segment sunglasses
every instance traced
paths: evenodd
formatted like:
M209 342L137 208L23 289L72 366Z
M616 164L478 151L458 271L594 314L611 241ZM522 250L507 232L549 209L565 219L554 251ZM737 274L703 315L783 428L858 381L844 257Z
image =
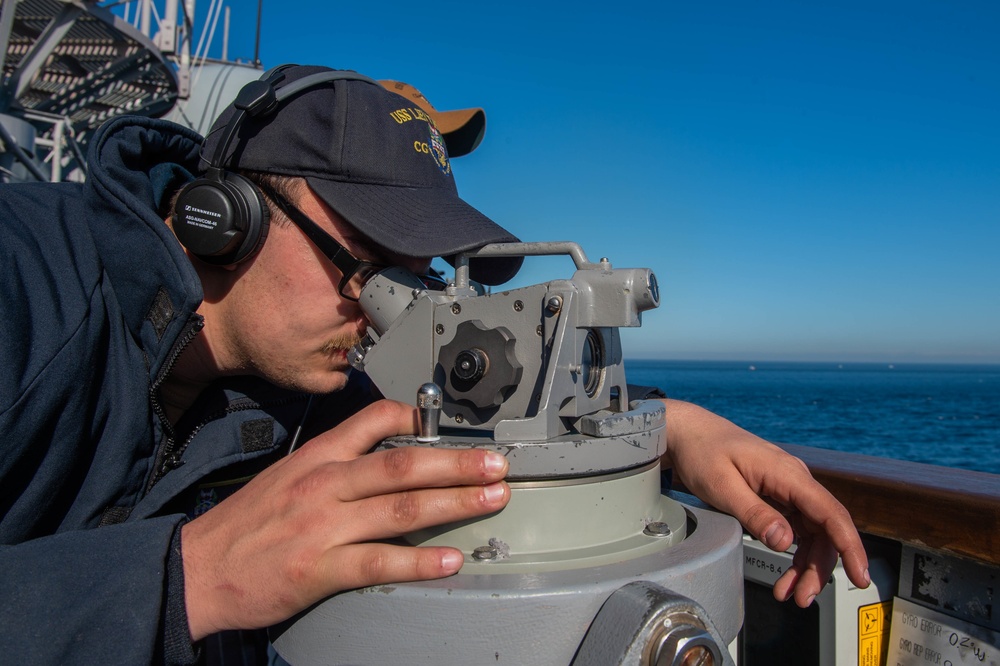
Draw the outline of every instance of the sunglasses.
M342 276L337 289L341 296L352 301L359 301L362 290L369 279L390 266L386 264L379 264L356 258L339 242L293 204L269 187L258 184L260 188L277 206L307 237L338 270ZM442 277L434 272L417 276L429 290L443 290L448 284Z

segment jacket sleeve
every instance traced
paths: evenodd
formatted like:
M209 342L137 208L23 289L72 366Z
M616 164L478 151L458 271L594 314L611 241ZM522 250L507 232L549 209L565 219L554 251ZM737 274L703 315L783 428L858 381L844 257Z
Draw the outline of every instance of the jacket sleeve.
M63 532L11 546L0 546L0 596L4 601L4 620L0 624L0 640L6 662L36 664L95 663L147 664L152 663L182 664L195 662L197 657L190 641L184 604L179 532L183 516L167 516L88 530Z

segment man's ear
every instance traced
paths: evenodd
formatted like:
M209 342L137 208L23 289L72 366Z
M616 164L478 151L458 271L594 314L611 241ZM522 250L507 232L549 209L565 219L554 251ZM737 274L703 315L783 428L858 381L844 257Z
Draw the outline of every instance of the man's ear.
M177 197L184 186L192 181L197 177L182 166L171 163L163 163L153 166L149 173L150 179L150 185L153 191L153 200L157 202L157 209L162 216L172 215Z

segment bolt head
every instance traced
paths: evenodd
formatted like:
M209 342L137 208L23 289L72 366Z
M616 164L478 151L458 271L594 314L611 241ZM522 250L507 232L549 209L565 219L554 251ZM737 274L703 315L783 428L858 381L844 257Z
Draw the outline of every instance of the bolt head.
M498 552L496 548L492 546L487 545L475 548L472 554L473 559L480 561L486 561L494 559L498 556Z
M685 650L680 657L680 666L715 666L715 661L714 656L709 649L702 645L698 645Z
M456 376L463 381L471 382L475 382L482 378L486 373L489 365L489 359L481 349L465 349L456 356L454 371Z
M659 538L671 536L672 531L668 524L663 522L656 521L654 522L650 522L643 531L647 536L650 536Z

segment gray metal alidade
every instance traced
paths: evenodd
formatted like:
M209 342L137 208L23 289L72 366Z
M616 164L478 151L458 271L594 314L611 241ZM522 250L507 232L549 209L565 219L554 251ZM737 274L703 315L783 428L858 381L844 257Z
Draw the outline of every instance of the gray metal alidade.
M421 435L387 439L381 446L479 447L499 451L508 458L511 499L506 509L482 519L425 530L405 537L412 545L449 545L467 553L461 573L446 579L364 589L338 594L271 631L276 650L292 664L474 663L543 664L731 664L727 648L742 625L741 529L733 519L680 503L660 493L660 457L666 452L665 407L659 400L635 400L626 384L619 328L641 326L641 313L660 305L656 276L649 269L613 269L607 259L592 264L576 243L493 244L457 257L455 277L443 291L433 291L405 269L387 268L365 284L360 302L371 324L365 337L348 355L353 366L366 372L385 397L418 404L423 420ZM578 269L570 278L487 295L469 280L469 259L488 257L569 254Z

